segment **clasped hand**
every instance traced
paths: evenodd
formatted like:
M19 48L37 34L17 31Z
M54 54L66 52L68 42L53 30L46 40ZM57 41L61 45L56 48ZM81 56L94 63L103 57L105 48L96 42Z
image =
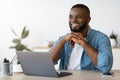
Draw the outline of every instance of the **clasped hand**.
M66 37L65 35L65 40L70 42L70 44L73 48L74 46L74 44L77 43L80 45L83 45L81 44L85 41L83 35L80 33L76 32L73 32L69 33Z

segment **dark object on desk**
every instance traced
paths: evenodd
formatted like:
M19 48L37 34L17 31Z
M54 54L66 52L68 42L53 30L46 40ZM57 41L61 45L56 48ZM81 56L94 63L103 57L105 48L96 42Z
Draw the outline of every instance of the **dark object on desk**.
M5 58L4 57L3 63L9 63L9 60Z
M70 75L72 75L72 73L70 72L57 72L58 77L62 77Z
M105 76L109 76L113 77L114 73L110 72L106 73L103 73L104 78Z
M3 62L2 63L2 75L9 76L13 75L12 74L12 63L10 63L8 59L4 58Z
M49 52L35 52L27 51L25 52L21 51L17 51L17 55L18 59L20 62L23 69L24 74L33 76L37 76L52 77L61 77L69 75L73 74L69 72L56 72L55 67L54 69L54 65L50 56Z

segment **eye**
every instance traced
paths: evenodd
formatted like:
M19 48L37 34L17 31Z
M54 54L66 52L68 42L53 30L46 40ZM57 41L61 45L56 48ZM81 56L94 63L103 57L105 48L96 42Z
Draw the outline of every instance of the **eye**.
M70 19L73 17L70 15L69 18Z
M79 19L84 17L81 16L79 15L76 17L79 18Z

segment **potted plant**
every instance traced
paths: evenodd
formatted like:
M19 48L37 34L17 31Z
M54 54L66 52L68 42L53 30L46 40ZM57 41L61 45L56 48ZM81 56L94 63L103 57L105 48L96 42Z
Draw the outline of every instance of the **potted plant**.
M27 46L22 43L22 40L28 37L29 34L29 30L26 29L26 27L25 25L20 35L16 34L16 32L12 29L11 29L13 33L13 34L17 37L12 40L13 44L16 44L12 46L10 46L10 49L15 49L17 51L24 51L22 50L32 51L28 48L27 47ZM14 72L21 72L22 71L20 63L18 60L16 54L13 59L14 63L16 61L17 64L13 63L14 64L13 69ZM14 61L14 59L15 59L15 60Z
M21 51L26 50L30 51L29 47L28 49L27 46L22 43L22 40L26 38L29 34L29 30L26 30L26 26L25 26L22 31L21 35L20 36L16 34L16 32L12 29L11 29L13 33L13 34L17 37L12 40L12 41L15 45L10 47L12 50L13 48L17 51Z
M111 46L114 47L115 47L118 42L117 39L118 35L116 34L112 31L112 33L110 35Z

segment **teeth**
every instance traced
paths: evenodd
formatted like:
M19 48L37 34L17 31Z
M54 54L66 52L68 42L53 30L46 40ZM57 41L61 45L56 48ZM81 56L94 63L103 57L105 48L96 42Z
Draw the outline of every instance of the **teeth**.
M72 24L73 29L74 28L79 26L79 24Z
M77 26L79 24L72 24L73 26Z

